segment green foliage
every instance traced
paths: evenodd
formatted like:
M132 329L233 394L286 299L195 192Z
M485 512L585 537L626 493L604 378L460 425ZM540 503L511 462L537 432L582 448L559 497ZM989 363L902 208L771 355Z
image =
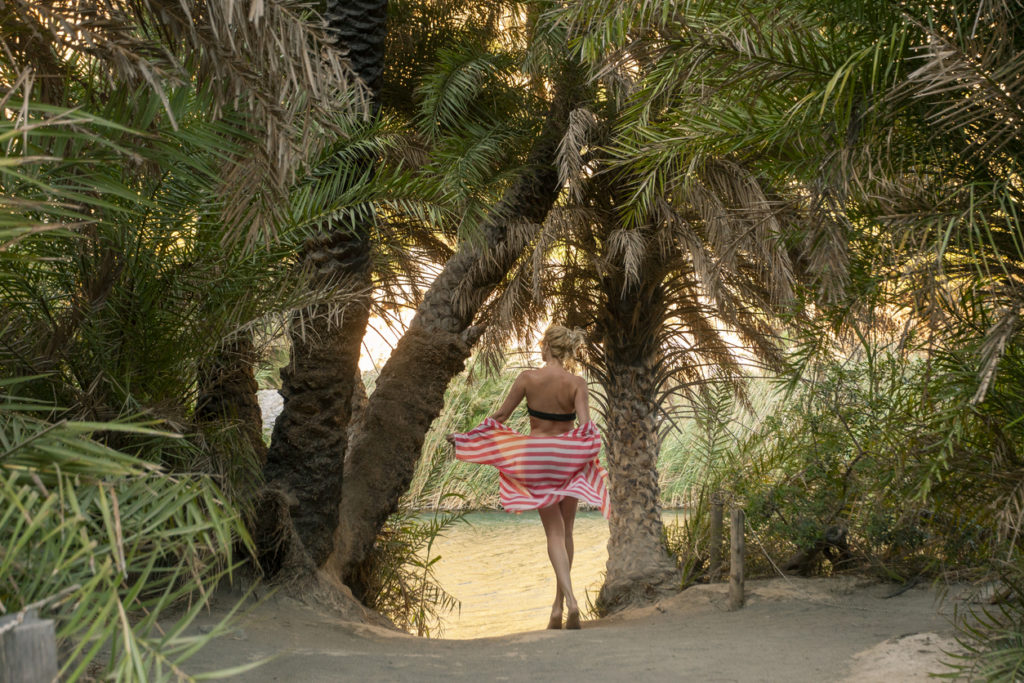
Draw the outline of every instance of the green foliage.
M679 455L670 443L659 464L666 499L681 503L691 513L680 527L667 529L667 545L694 578L706 561L708 500L717 491L724 491L728 503L742 505L747 511L751 572L772 574L792 560L795 570L826 572L847 568L869 569L887 578L904 580L921 575L986 567L1016 541L1016 511L1020 493L1018 478L1006 475L1006 464L994 468L992 459L1015 462L1020 442L1017 348L1009 348L1002 362L1002 380L997 379L984 402L970 403L979 382L969 347L952 354L897 353L895 349L861 347L867 350L801 367L801 380L791 386L755 379L745 408L736 407L726 387L706 391L695 399L693 420L683 422L685 439Z
M709 495L707 489L703 487L695 490L685 509L685 515L682 520L671 523L665 523L662 530L662 539L666 552L675 559L680 570L680 588L684 589L706 575L709 565L710 554L709 545L710 536Z
M198 425L194 411L202 386L202 369L232 336L251 334L267 314L288 310L307 298L294 256L301 233L285 219L295 211L272 187L291 172L252 152L265 143L250 133L250 119L219 101L220 93L198 87L184 70L170 85L154 79L145 87L107 76L98 62L80 57L69 70L43 74L61 97L33 100L32 80L7 59L0 60L6 106L0 114L0 301L0 378L18 377L16 400L0 385L0 476L0 613L40 603L53 613L68 657L62 675L72 681L100 666L116 680L188 679L179 664L224 630L223 624L205 636L190 636L186 630L222 577L230 575L235 550L250 547L240 513L260 476L261 463L234 420L209 419ZM277 239L260 244L242 239L248 229L262 235L272 225ZM278 149L297 165L296 149Z
M850 550L834 548L833 559L868 563L889 575L906 577L926 571L981 566L1016 550L1024 499L1020 483L1021 348L1022 176L1024 161L1020 123L1024 102L1024 40L1018 2L904 3L864 0L836 3L742 0L734 3L649 0L633 3L587 0L550 10L568 25L573 46L605 76L606 87L626 103L607 154L628 198L616 209L632 225L640 226L660 203L682 204L708 165L727 160L743 167L776 196L784 222L786 247L800 254L795 271L801 303L814 302L813 309L794 309L792 336L818 348L815 363L796 368L790 379L805 384L781 394L753 435L738 438L726 481L747 509L755 536L777 560L799 549L819 557L823 538L844 534ZM903 329L900 348L863 341L859 355L839 350L848 335L880 332L891 315Z
M663 438L658 462L659 482L663 504L671 508L688 508L694 505L693 497L698 489L715 490L715 486L720 486L723 473L738 455L737 450L739 442L757 420L758 411L744 409L736 400L735 386L725 381L713 380L694 393L688 406L676 406L675 417L668 432ZM764 380L749 380L745 389L745 397L749 405L755 405L762 409L771 409L775 398L772 384Z
M287 307L300 298L300 278L295 276L290 256L295 247L285 236L272 246L251 248L238 241L224 241L220 164L247 136L230 115L215 122L205 119L208 99L184 87L167 93L178 128L164 118L161 98L149 90L121 88L95 113L26 103L22 113L9 109L0 124L10 164L0 166L0 191L4 208L0 221L0 294L6 306L0 316L0 369L9 376L34 377L20 388L21 393L65 407L60 417L102 421L141 413L185 434L194 431L190 416L198 394L200 364L217 354L222 340L248 327L267 312ZM159 440L125 434L109 436L110 443L176 469L190 471L202 455L195 439ZM246 452L234 431L222 431L220 457ZM207 471L250 472L240 479L254 479L256 463L240 458L232 465Z
M290 345L286 337L282 335L275 338L274 342L269 345L254 374L260 390L273 389L280 389L282 385L280 370L288 364L290 352Z
M740 406L736 400L735 387L730 383L721 380L709 382L693 395L689 415L684 419L676 419L670 434L674 438L664 439L658 462L659 482L663 506L684 510L685 514L681 522L665 525L663 529L665 547L670 556L675 557L680 567L683 588L701 578L708 568L710 535L710 507L713 499L721 500L727 474L740 460L740 441L756 420L755 413ZM749 385L758 387L746 395L748 404L770 408L775 397L768 382L756 383L752 380Z
M481 466L456 460L451 446L444 438L448 433L469 431L497 409L518 373L517 369L507 366L500 372L492 374L479 373L479 363L471 361L469 370L457 376L448 386L445 396L445 408L426 435L422 452L406 498L411 506L418 508L436 508L445 503L445 493L458 494L448 502L472 508L498 508L498 474L495 468ZM514 429L528 431L528 420L523 407L509 419L508 425Z
M834 528L844 532L850 555L832 556L895 577L982 565L1017 552L1024 501L1024 349L1021 314L1024 70L1018 3L770 0L535 3L393 2L384 116L368 126L348 120L343 67L286 2L252 23L232 9L200 17L201 31L172 12L157 33L101 23L69 25L14 2L9 20L33 41L7 41L0 140L0 374L31 377L18 390L31 399L3 408L2 607L50 598L83 663L109 643L112 675L128 678L164 665L193 647L177 630L157 643L149 616L230 566L230 540L240 532L231 507L259 476L232 423L198 426L193 419L201 366L230 335L267 328L266 318L310 302L295 269L297 244L312 229L376 213L375 306L381 311L418 296L423 263L443 260L506 187L543 117L553 73L571 51L583 57L594 81L593 109L574 111L558 159L573 200L546 223L531 254L493 305L518 332L524 310L548 316L551 304L591 326L605 300L596 284L614 274L626 284L666 269L641 334L630 340L667 348L657 384L667 397L682 383L704 383L689 418L664 438L660 462L663 501L692 512L666 539L691 581L703 570L709 497L722 488L746 506L756 545L775 561L816 547ZM455 490L462 505L496 505L496 471L453 461L443 435L473 427L501 401L514 373L457 379L449 389L446 412L428 435L408 499L415 505L445 506ZM420 634L434 629L430 602L450 608L451 598L430 583L430 542L450 521L416 522L408 511L393 519L382 539L378 603ZM741 374L722 324L766 357L780 303L792 305L791 333L815 351L786 378L796 386L758 388L743 411L707 366ZM1009 612L979 619L977 675L1015 677L1019 659L1019 571L1008 570ZM835 352L848 331L875 327L884 308L906 325L906 345L888 348L867 340L856 353ZM223 47L203 43L226 27L250 37ZM117 425L136 415L184 438ZM243 231L276 238L260 244L233 238ZM135 18L146 24L154 5L132 5ZM195 55L201 73L188 74L182 54ZM36 66L43 71L37 100L30 86ZM381 159L372 178L361 159ZM263 40L286 24L285 40ZM832 570L819 553L813 570ZM217 487L195 470L220 475ZM253 89L252 73L271 86Z
M459 602L435 581L433 566L442 556L431 554L434 540L462 518L461 513L435 511L423 516L404 505L390 517L378 535L370 555L364 564L365 572L360 581L366 588L365 603L390 618L398 627L420 636L440 636L443 631L442 615L459 607Z
M438 51L428 71L416 87L418 111L413 122L421 139L428 145L429 155L418 174L432 185L441 201L460 217L458 225L460 236L474 237L473 229L519 170L538 128L544 100L521 83L526 77L519 71L523 55L500 47L495 43L484 43L476 36L459 44L452 44Z
M877 561L887 566L902 563L917 555L926 538L919 524L924 508L912 498L913 482L907 470L922 421L919 381L914 383L913 366L893 356L873 365L854 362L826 364L815 378L786 397L744 446L751 459L734 477L736 495L745 501L750 527L777 552L783 551L777 542L784 538L794 550L811 550L834 527L846 530L856 551L864 561ZM916 574L922 567L899 568Z
M941 676L945 678L1007 682L1019 681L1024 675L1024 603L1020 600L1024 592L1024 570L1020 558L1016 558L1015 562L1002 564L999 569L999 575L1007 596L995 605L969 609L966 614L959 614L961 626L957 641L962 649L960 653L951 654L946 663L953 671Z
M750 527L764 549L779 565L799 550L813 555L807 560L819 568L831 552L830 567L872 567L886 576L904 579L949 568L978 566L987 562L997 550L995 534L976 498L984 488L983 482L952 475L945 484L928 486L935 476L945 476L948 470L936 471L937 445L950 437L948 415L963 410L967 398L942 395L936 390L944 380L923 358L873 350L846 360L825 361L800 385L781 395L776 408L740 446L744 455L730 471L731 491L745 504ZM987 457L990 436L973 443L960 442L959 455L967 460Z
M101 431L136 433L162 439L150 430L121 423L46 422L31 413L47 414L51 407L4 394L0 403L0 596L0 609L9 614L35 604L57 621L59 638L68 644L61 672L62 679L79 680L95 660L104 660L106 675L117 681L186 679L181 663L211 639L224 632L226 621L204 636L187 635L186 630L222 577L231 572L234 545L250 542L238 515L208 476L169 474L162 468L111 449L89 437ZM187 598L191 603L184 611L179 608Z

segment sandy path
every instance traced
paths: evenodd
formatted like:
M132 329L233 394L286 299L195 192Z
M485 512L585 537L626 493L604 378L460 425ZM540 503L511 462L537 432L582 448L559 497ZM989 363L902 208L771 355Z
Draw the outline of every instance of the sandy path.
M581 632L537 631L495 638L461 641L419 639L368 625L345 622L285 599L270 600L250 611L235 633L222 637L195 656L187 668L192 674L273 656L273 660L235 680L256 681L539 681L554 680L643 681L926 681L928 671L941 671L942 650L955 649L950 618L954 597L938 603L935 591L919 587L892 598L884 598L895 589L892 585L869 584L847 576L841 579L780 579L748 582L748 606L737 612L725 611L726 585L697 586L651 607L632 610L602 621L585 623Z

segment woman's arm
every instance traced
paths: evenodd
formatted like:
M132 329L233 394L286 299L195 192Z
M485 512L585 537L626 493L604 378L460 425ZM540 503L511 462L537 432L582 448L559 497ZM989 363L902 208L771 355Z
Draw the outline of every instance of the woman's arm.
M505 422L525 396L525 385L524 372L517 377L512 386L507 397L497 411L489 417L500 422Z
M503 423L507 419L525 396L525 385L524 372L519 375L514 382L506 399L495 413L489 417ZM454 446L455 442L454 433L450 433L445 436L446 441Z
M574 406L578 421L581 426L591 421L590 415L587 384L585 379L577 376L578 384L574 401Z

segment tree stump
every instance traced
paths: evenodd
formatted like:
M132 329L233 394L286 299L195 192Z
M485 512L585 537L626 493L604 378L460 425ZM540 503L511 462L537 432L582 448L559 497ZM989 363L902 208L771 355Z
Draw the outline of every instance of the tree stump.
M39 620L36 610L30 610L24 613L17 613L0 619L0 681L7 683L48 683L57 679L58 672L55 628L52 620Z

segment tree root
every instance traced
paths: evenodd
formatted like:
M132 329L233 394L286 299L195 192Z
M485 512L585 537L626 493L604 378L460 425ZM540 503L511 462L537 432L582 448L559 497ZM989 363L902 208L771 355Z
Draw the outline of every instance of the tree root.
M622 580L603 584L595 604L598 615L605 616L631 607L647 605L679 592L681 588L679 575L674 573L667 573L660 575L646 574L642 576L626 577Z
M269 586L278 593L318 609L325 609L344 620L373 624L389 628L396 628L386 617L362 604L342 581L325 568L317 568L302 542L292 523L290 511L294 501L282 488L271 485L262 490L256 502L256 514L253 535L257 542L257 568Z

